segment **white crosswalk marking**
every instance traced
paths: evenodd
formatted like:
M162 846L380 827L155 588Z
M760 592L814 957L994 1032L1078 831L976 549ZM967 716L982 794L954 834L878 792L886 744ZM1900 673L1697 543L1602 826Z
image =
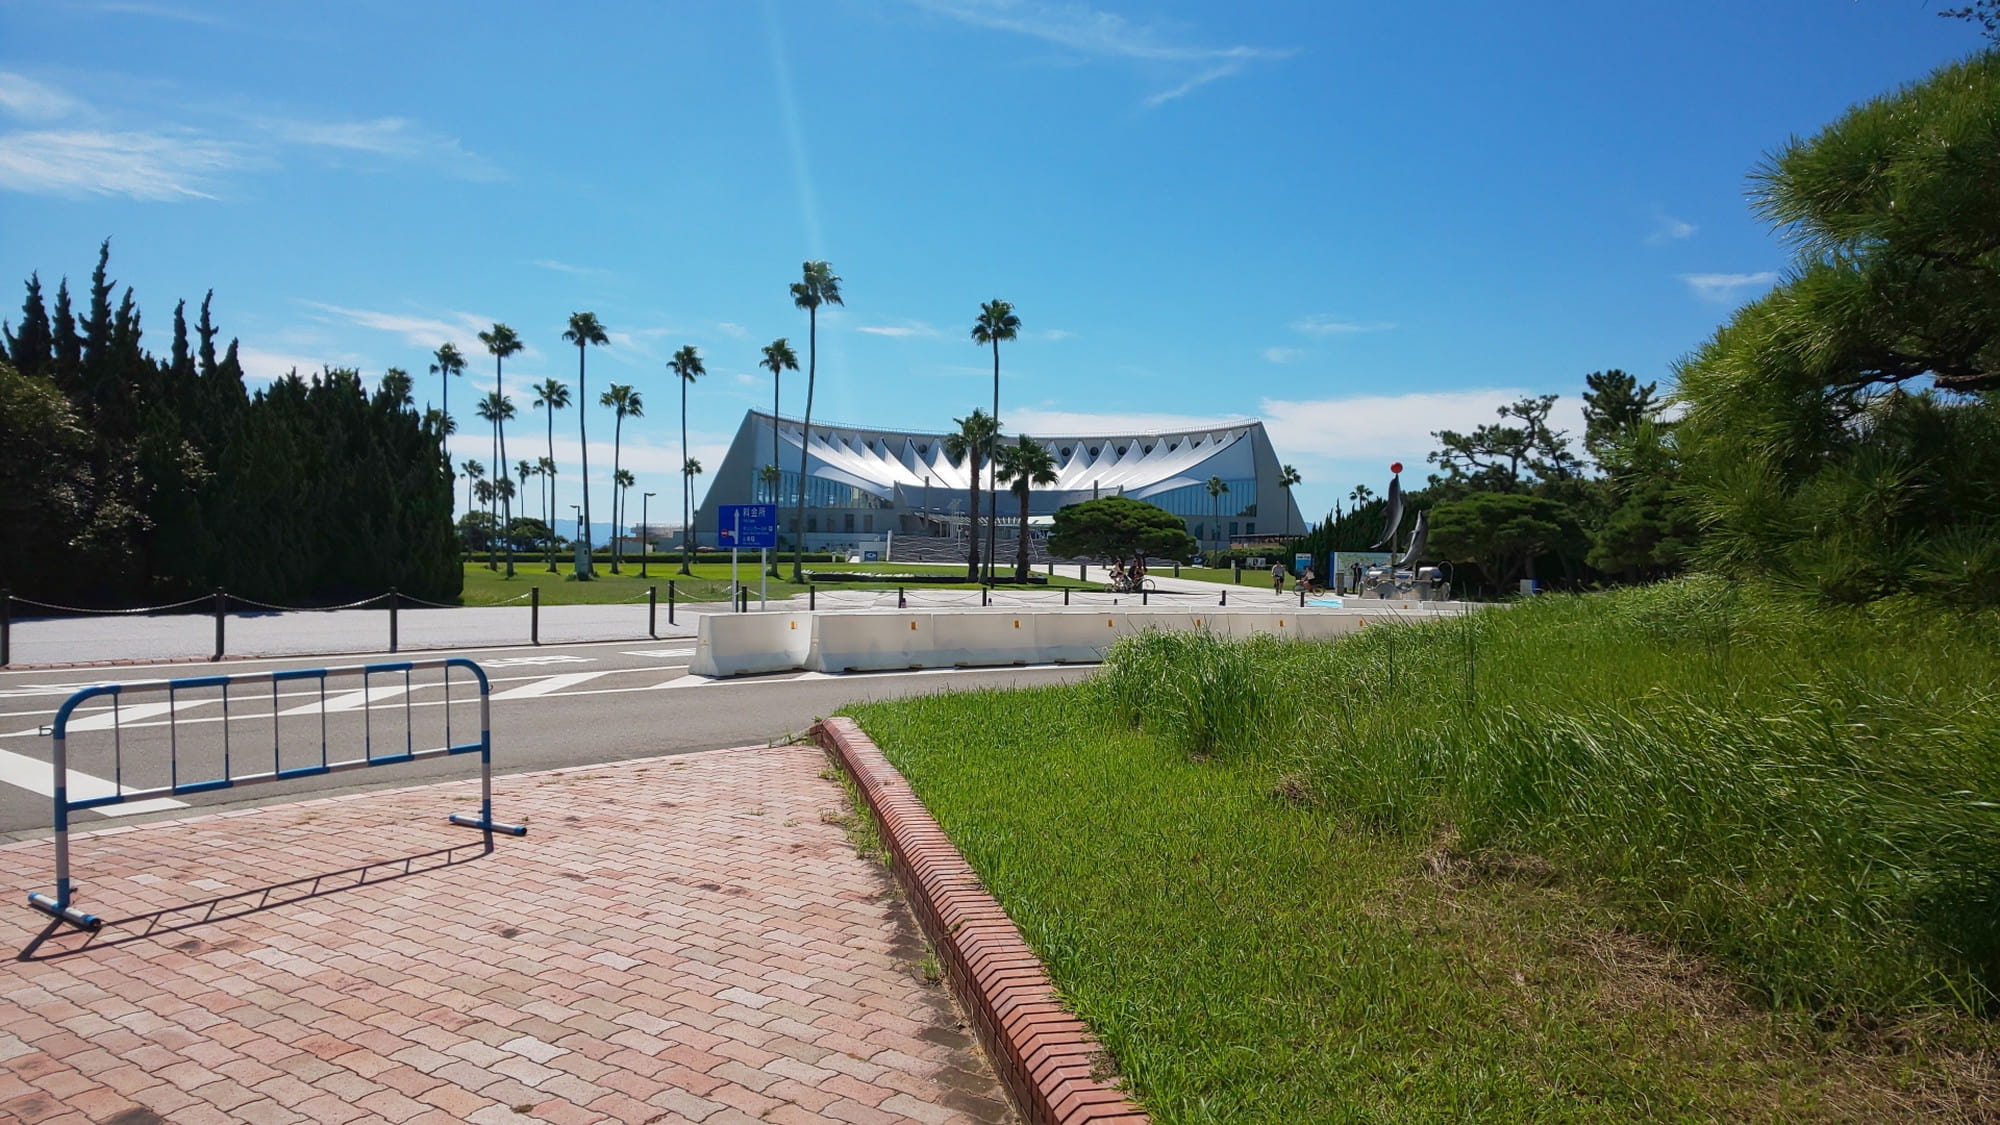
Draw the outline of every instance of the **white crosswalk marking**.
M0 781L49 798L54 796L52 765L23 755L0 750ZM115 790L111 781L70 769L67 776L68 797L72 800L87 800L111 795ZM90 810L104 816L115 817L186 807L186 802L170 798L156 798Z
M359 709L365 704L369 705L400 696L410 690L409 686L401 684L370 687L365 692L358 690L349 691L327 696L323 709L329 713ZM280 712L280 717L320 713L322 704L316 701Z
M80 718L73 714L65 732L80 732L112 729L114 726L130 724L164 715L171 711L180 714L197 707L213 705L219 702L219 696L205 699L181 699L149 703L119 705L115 710L108 706L101 711L91 713Z
M494 694L490 698L493 702L546 695L609 674L615 670L600 670L596 671L564 674L538 679L518 687Z

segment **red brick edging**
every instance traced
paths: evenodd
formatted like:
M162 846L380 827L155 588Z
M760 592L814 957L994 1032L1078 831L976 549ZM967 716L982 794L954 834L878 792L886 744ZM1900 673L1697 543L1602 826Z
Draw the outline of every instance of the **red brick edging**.
M1085 1025L1063 1009L1043 965L902 777L852 719L836 718L816 723L811 732L816 741L831 752L862 794L881 827L893 870L943 966L956 995L971 1016L996 1071L1026 1120L1038 1125L1148 1125L1150 1119L1115 1088L1091 1075L1102 1048Z

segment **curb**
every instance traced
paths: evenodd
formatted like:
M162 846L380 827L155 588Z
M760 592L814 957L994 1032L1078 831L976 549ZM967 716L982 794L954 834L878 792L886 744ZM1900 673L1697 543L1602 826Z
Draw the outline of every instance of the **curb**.
M881 827L893 871L945 968L954 992L972 1018L989 1057L1025 1120L1037 1125L1149 1125L1151 1119L1116 1088L1091 1076L1102 1047L1084 1024L1064 1010L1042 963L905 781L853 719L833 718L818 722L810 732L817 743L829 751L862 794Z

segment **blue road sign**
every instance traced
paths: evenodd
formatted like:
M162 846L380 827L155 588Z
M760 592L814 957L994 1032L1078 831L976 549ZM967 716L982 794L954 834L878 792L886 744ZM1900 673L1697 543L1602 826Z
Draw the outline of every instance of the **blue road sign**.
M735 548L742 549L775 548L777 544L777 506L773 504L748 504L734 505L718 505L719 543L723 549Z

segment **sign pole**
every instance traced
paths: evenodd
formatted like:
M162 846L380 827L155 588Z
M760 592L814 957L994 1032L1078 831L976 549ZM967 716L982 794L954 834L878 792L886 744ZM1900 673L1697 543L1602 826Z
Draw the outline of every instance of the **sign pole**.
M760 548L760 611L768 609L768 564L767 560L768 548Z
M738 575L738 560L741 526L741 513L740 508L733 513L733 522L731 538L731 597L732 603L738 603L738 590L740 585Z

